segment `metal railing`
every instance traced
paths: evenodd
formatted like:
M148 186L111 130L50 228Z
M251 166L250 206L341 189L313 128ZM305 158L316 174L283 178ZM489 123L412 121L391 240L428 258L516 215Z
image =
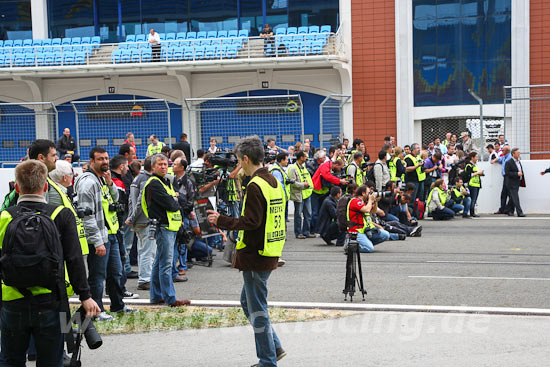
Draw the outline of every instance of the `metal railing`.
M343 40L337 33L321 33L272 36L268 38L258 37L236 37L201 39L171 40L161 41L160 47L151 46L148 42L127 42L108 44L62 45L34 46L0 48L0 72L5 68L68 66L145 63L188 62L219 60L273 58L277 59L299 57L341 55L343 47L337 44Z

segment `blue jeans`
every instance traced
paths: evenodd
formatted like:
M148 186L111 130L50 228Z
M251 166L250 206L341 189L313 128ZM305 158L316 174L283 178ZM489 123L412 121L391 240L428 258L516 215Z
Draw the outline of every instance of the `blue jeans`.
M104 244L106 249L106 256L97 256L95 253L95 247L90 245L90 252L87 258L89 272L88 281L92 297L103 312L104 310L102 299L104 288L104 281L111 301L110 311L117 311L124 308L124 303L122 299L121 279L122 275L122 265L120 256L119 245L116 235L108 235L108 242Z
M271 325L268 312L267 299L268 292L267 287L267 281L272 271L261 272L247 271L243 271L243 278L244 282L240 299L241 305L246 316L252 325L254 332L257 356L261 367L268 367L277 366L276 355L276 349L281 348L281 344L276 334Z
M313 192L311 198L311 202L312 214L310 228L313 232L315 232L317 228L316 228L319 211L324 200L328 195L326 194L323 195Z
M398 240L398 234L390 233L385 230L381 229L372 230L372 237L370 240L365 233L357 233L357 240L359 244L360 248L360 252L365 253L369 253L374 251L374 246L388 240Z
M469 213L471 205L471 198L468 196L467 196L463 198L462 202L463 208L464 206L463 215L467 215Z
M480 188L470 186L469 188L471 200L470 209L470 214L471 216L475 215L475 207L477 200L479 194Z
M157 245L155 240L149 239L149 225L135 225L134 230L138 238L138 277L139 275L138 284L150 283L151 279L152 264L154 259Z
M173 304L176 300L176 294L172 278L172 270L174 250L174 245L177 232L167 230L166 228L160 227L157 232L156 236L157 250L156 256L153 265L151 274L150 295L150 299L151 303L157 303L162 300L169 305Z
M451 209L457 214L464 210L464 206L460 204L456 204L456 203L452 205Z
M306 236L310 234L311 216L312 212L311 201L311 196L301 202L294 201L294 228L295 236L302 235ZM301 219L303 214L303 220Z
M131 227L125 224L121 224L120 232L122 235L122 241L121 245L124 249L126 254L124 264L124 269L125 275L132 271L130 263L130 252L133 244L134 234ZM125 215L124 221L127 219Z
M187 270L187 248L185 243L179 245L177 241L174 244L174 253L172 271L172 277L174 278L179 275L179 270ZM183 225L186 230L189 226L189 221L188 217L183 219L184 224ZM179 265L177 264L179 259Z
M386 213L385 221L398 221L399 223L399 218L396 216L390 213Z
M44 366L61 367L63 364L63 346L64 340L61 332L60 311L42 307L37 305L29 306L16 305L11 302L3 302L2 310L0 315L2 336L1 341L1 347L0 366L25 366L26 360L26 354L29 344L31 336L33 336L36 349L37 361L37 366Z
M441 209L437 209L433 211L431 213L434 220L444 220L455 217L455 213L452 209L444 207L446 208Z
M209 237L208 236L207 241L208 245L212 247L213 248L223 249L222 235L214 235Z
M190 251L188 253L188 258L190 259L194 258L198 260L201 259L205 258L209 255L208 254L212 255L212 248L206 244L203 240L196 238L194 241Z

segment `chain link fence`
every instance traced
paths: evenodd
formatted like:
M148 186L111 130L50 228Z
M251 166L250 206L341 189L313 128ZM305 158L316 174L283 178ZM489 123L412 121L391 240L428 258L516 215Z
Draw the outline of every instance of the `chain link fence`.
M34 140L39 139L49 139L55 142L58 138L58 112L53 103L49 102L22 102L20 103L0 103L0 123L2 134L2 149L0 149L0 162L4 165L20 161L27 153L27 149Z
M336 142L342 141L343 135L343 107L349 100L352 96L333 94L329 94L320 105L320 132L319 137L320 147L335 145Z
M511 118L510 128L506 132L506 137L511 145L519 148L522 154L525 158L536 159L550 159L550 147L548 143L550 140L550 85L532 85L519 87L509 86L504 87L504 93L505 117Z

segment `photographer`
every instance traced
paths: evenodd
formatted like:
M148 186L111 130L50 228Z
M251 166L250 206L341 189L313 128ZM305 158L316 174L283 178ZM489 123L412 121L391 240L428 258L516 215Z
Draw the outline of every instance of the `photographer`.
M403 181L406 172L404 164L402 159L403 157L403 152L401 147L397 146L393 148L393 152L389 162L388 163L390 174L390 180L394 182Z
M466 161L465 174L466 179L464 179L465 182L468 181L468 188L470 192L471 199L470 210L470 217L479 217L479 215L475 214L475 207L481 186L481 176L484 176L484 171L478 169L477 162L480 156L475 152L469 153Z
M109 166L109 156L105 149L98 147L93 147L90 152L90 169L78 177L75 183L75 190L78 196L79 209L88 210L91 214L84 217L83 222L89 248L88 263L89 275L88 279L92 296L103 312L97 317L99 321L110 321L113 317L105 313L102 301L105 281L111 303L110 309L112 313L133 312L134 310L126 307L123 301L123 292L121 288L122 266L118 240L116 236L119 226L117 215L114 204L118 199L118 191L113 182Z
M388 167L386 163L387 155L386 151L382 150L378 153L378 159L373 167L374 173L375 185L376 191L382 191L383 187L390 181L390 175Z
M77 294L88 317L94 316L101 311L90 295L90 291L86 279L86 272L78 236L74 214L67 207L57 211L55 206L47 204L44 195L48 186L46 181L48 170L44 164L36 160L28 160L19 164L15 169L16 187L19 197L17 206L2 212L0 219L0 247L3 251L2 261L3 267L1 326L1 364L8 366L25 366L27 348L32 336L36 345L38 366L61 366L63 362L62 312L68 312L67 295L63 278L63 262L65 263L70 283ZM23 230L24 226L18 225L22 211L28 211L36 215L45 215L52 219L56 234L50 233L55 248L45 248L49 252L48 256L59 258L61 266L44 273L29 272L27 267L20 267L13 263L12 257L19 253L19 262L25 260L36 261L34 257L42 255L43 263L45 254L27 254L29 250L21 240L26 239L33 234ZM50 278L54 269L60 278L56 278L57 287L48 288L38 285L46 279ZM29 282L36 281L36 286L27 287L18 285L24 278ZM41 234L45 234L46 224L35 224ZM46 238L35 238L35 242L40 242ZM7 272L6 264L13 271ZM46 245L42 244L39 248L43 250Z
M276 157L276 162L270 167L269 171L281 184L283 188L285 195L286 202L288 202L290 195L290 186L293 182L289 181L287 174L285 171L288 165L288 153L284 152L279 152ZM285 208L285 221L288 217L288 204Z
M353 155L353 159L346 169L346 178L358 186L362 186L365 180L364 173L362 166L362 163L364 159L363 152L355 152Z
M411 197L412 202L414 203L415 199L418 198L422 201L424 194L424 182L426 178L426 175L423 169L424 165L424 161L418 159L417 157L420 153L420 148L419 144L415 143L411 147L411 152L405 156L406 169L405 180L407 183L411 183L415 185L415 190Z
M374 191L371 191L367 185L363 185L358 188L355 193L355 197L348 202L348 221L355 222L357 226L353 226L348 229L349 232L357 233L357 238L360 248L360 252L365 252L369 253L374 251L374 246L379 244L393 237L397 239L398 235L392 236L386 231L377 227L371 217L371 213L375 207L376 196Z
M340 174L344 166L344 162L338 159L335 163L329 160L320 165L312 179L314 186L312 198L312 228L317 228L317 220L319 211L323 201L328 195L330 188L335 185L347 185L349 181L335 176Z
M459 205L461 209L457 211L463 210L463 215L462 213L463 218L470 218L468 214L470 209L471 202L470 193L468 189L464 187L462 178L456 177L454 181L455 187L451 191L451 199L453 200L456 210Z
M165 178L168 166L168 158L161 154L155 154L151 160L153 173L144 186L142 197L142 209L146 216L152 220L152 225L157 245L157 251L152 270L150 292L150 303L155 304L166 304L172 307L176 307L190 304L190 300L177 300L172 277L172 271L174 251L174 244L176 240L176 235L182 223L180 208L177 199L178 194L174 190L169 180Z
M212 172L211 175L217 176L217 178L201 186L198 185L199 197L204 198L216 197L216 193L217 187L221 180L220 173L214 165L212 161L214 155L211 153L206 153L204 156L204 164L201 168L200 172ZM215 236L211 236L207 238L207 242L211 247L216 248L220 251L224 249L223 240L221 235L217 235ZM191 170L197 172L196 167Z
M305 153L300 150L296 155L296 163L289 166L288 173L288 177L295 182L290 188L290 198L294 203L294 231L296 238L302 239L316 237L310 233L312 208L311 207L311 198L313 187L313 183L309 171L305 168L305 164L307 157Z
M450 208L446 206L448 199L447 193L445 191L445 184L443 179L437 179L431 186L431 190L428 196L427 203L428 211L432 216L434 220L446 220L451 219L455 216L455 212Z
M342 189L338 186L333 186L330 190L330 194L324 201L321 207L318 226L320 235L327 245L333 245L332 240L336 239L336 246L343 246L345 239L345 232L340 230L338 223L337 207L338 201L342 195Z
M442 178L442 174L443 166L441 161L442 159L442 153L437 150L424 162L424 172L426 175L426 179L424 185L424 192L429 191L432 183L437 179Z
M361 139L354 139L353 143L353 147L349 158L351 160L355 154L357 152L361 152L363 155L363 160L361 161L361 165L362 163L370 161L370 156L366 152L366 148L363 140ZM348 163L350 163L349 160Z

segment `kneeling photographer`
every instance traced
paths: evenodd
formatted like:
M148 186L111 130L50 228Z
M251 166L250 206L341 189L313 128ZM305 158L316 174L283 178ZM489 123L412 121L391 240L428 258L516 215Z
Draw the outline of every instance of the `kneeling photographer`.
M355 195L348 203L348 222L353 222L357 225L349 227L348 232L357 233L357 238L360 248L360 252L367 253L374 251L374 246L379 244L387 240L399 240L399 235L390 233L375 224L372 217L372 211L376 209L375 203L376 201L376 193L370 189L367 185L363 185L356 190Z
M320 235L327 245L334 245L331 241L336 239L336 246L343 246L345 239L345 231L341 231L338 224L338 218L337 207L339 199L342 195L342 189L338 186L333 186L330 190L330 194L322 203L319 215L319 222L318 226Z
M456 177L454 181L455 187L451 189L451 198L454 203L452 209L457 213L463 211L462 218L471 218L468 214L470 209L471 201L470 193L468 189L463 185L463 181L461 177Z
M448 200L448 196L445 190L445 184L443 179L437 179L431 186L431 190L427 199L428 213L432 216L434 220L445 220L452 219L455 215L455 211L447 206L452 205L452 201Z
M86 280L86 272L77 231L75 216L68 208L55 207L47 204L44 195L48 187L46 180L48 170L44 164L36 160L27 160L15 168L16 190L19 194L18 204L2 212L0 219L0 236L2 275L1 347L2 353L1 359L4 365L13 366L25 365L27 348L30 338L34 337L37 353L37 365L51 365L62 366L63 360L62 325L66 325L69 311L64 266L65 262L69 280L73 290L79 295L86 317L96 316L101 310L91 296L89 287ZM29 248L28 243L37 244L33 248Z

